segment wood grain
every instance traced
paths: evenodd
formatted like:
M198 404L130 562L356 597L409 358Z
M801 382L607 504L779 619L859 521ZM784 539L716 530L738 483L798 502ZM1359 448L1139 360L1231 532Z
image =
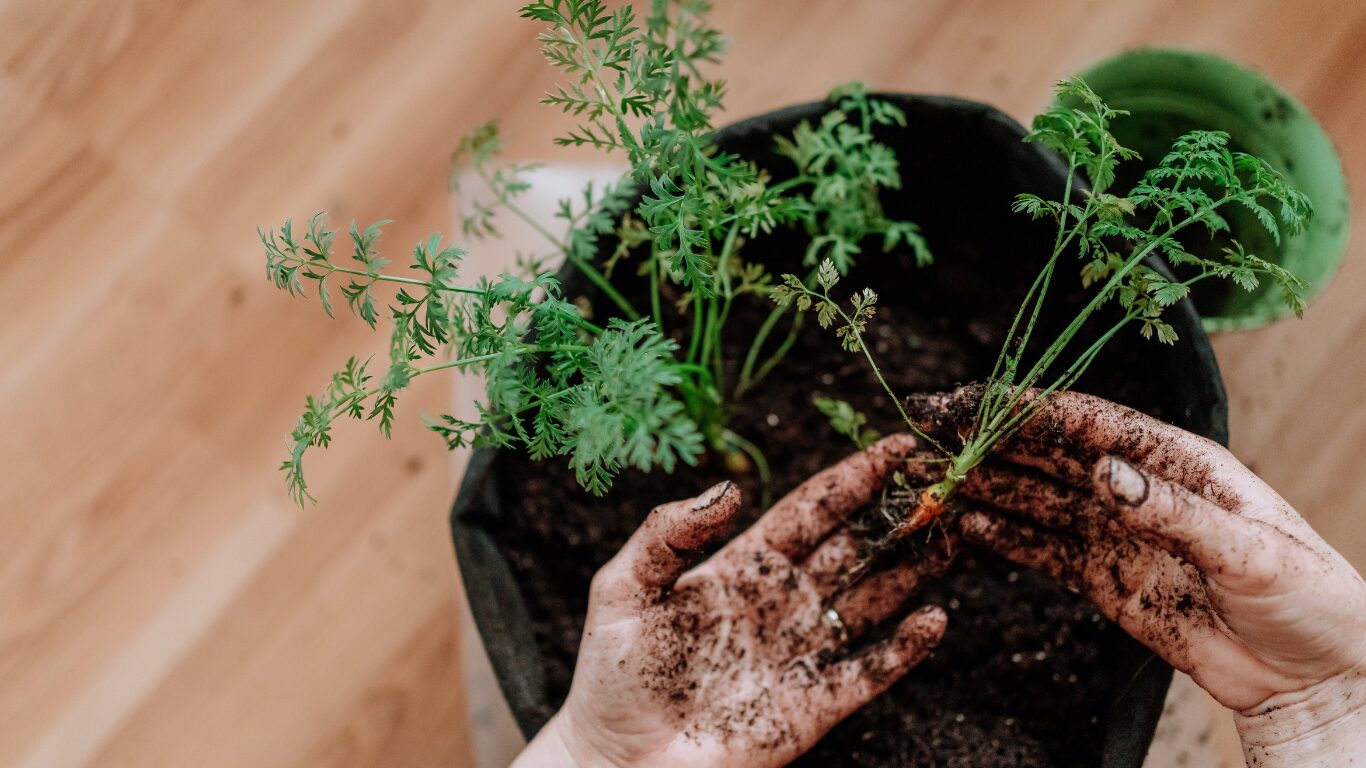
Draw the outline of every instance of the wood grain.
M285 2L114 0L0 0L0 399L0 766L467 765L471 753L459 667L458 585L444 520L459 464L416 424L417 414L448 408L450 381L420 381L390 445L367 426L342 428L334 448L311 464L318 506L294 510L274 470L301 401L347 355L383 347L376 334L276 293L264 282L254 228L328 207L336 220L395 218L385 242L398 249L450 224L446 161L458 135L491 116L503 120L511 158L577 162L587 156L548 146L565 122L534 102L553 80L511 3L423 0L296 0ZM1048 83L1114 51L1143 43L1181 44L1233 56L1258 67L1305 100L1337 142L1352 181L1366 169L1366 6L1323 0L1081 2L733 0L716 13L735 48L725 64L732 118L818 96L835 83L860 78L884 89L957 94L994 103L1023 119L1048 100ZM1352 256L1306 320L1217 340L1233 403L1234 447L1358 565L1366 565L1366 534L1354 514L1366 501L1358 454L1366 445L1366 410L1356 405L1366 354L1356 331L1366 329L1366 265Z

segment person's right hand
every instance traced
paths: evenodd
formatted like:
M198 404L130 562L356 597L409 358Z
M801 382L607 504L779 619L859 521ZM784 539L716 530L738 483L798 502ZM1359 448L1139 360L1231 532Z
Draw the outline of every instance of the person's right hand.
M1223 447L1128 408L1080 393L1062 393L968 478L960 492L979 507L959 518L964 538L1026 566L1041 570L1088 596L1103 613L1235 711L1249 766L1366 765L1366 585L1359 574L1312 530L1290 505ZM950 395L919 402L931 428L943 433L966 433L981 389L964 388Z

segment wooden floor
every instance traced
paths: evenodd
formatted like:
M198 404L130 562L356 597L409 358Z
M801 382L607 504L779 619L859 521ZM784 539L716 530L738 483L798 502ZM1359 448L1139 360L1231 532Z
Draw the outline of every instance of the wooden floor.
M458 584L445 521L458 463L418 426L417 414L443 410L452 383L423 379L407 402L391 445L368 428L342 429L334 448L311 464L319 505L300 512L286 499L275 468L301 402L348 353L382 349L383 340L349 319L326 320L312 302L291 301L266 284L254 228L328 207L337 220L395 218L385 241L395 250L448 225L447 158L459 134L491 116L504 120L511 158L582 161L548 146L564 122L534 102L553 80L511 2L440 0L0 0L0 592L0 766L467 765L472 748L459 674ZM725 66L733 117L819 96L833 83L861 78L883 89L957 94L991 102L1024 119L1048 99L1048 83L1116 50L1154 41L1209 49L1253 63L1302 98L1321 118L1341 149L1359 210L1366 209L1366 5L1345 0L1074 2L724 0L716 16L735 44ZM1366 368L1366 262L1353 255L1305 321L1217 340L1232 399L1234 447L1359 565L1366 565L1366 482L1360 470L1366 423L1359 392Z

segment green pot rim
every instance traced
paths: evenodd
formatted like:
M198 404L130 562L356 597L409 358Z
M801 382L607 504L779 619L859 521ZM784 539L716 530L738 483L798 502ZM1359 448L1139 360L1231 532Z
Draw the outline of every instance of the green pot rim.
M1101 60L1078 74L1113 107L1132 110L1136 116L1163 115L1201 127L1227 131L1236 143L1269 161L1312 200L1316 212L1305 233L1284 238L1272 253L1257 253L1286 267L1309 283L1304 298L1312 301L1331 281L1346 251L1350 230L1350 200L1339 154L1322 126L1297 99L1254 70L1215 54L1170 48L1138 48ZM1208 332L1258 328L1280 319L1291 312L1270 286L1262 286L1251 296L1202 319ZM1130 140L1144 156L1166 151Z

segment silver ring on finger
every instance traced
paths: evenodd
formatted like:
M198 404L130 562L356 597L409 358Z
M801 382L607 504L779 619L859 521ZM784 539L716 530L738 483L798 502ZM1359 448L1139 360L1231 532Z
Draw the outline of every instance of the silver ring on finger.
M837 643L842 645L848 642L849 638L849 629L839 613L835 608L831 607L826 609L822 615L824 623L830 628Z

